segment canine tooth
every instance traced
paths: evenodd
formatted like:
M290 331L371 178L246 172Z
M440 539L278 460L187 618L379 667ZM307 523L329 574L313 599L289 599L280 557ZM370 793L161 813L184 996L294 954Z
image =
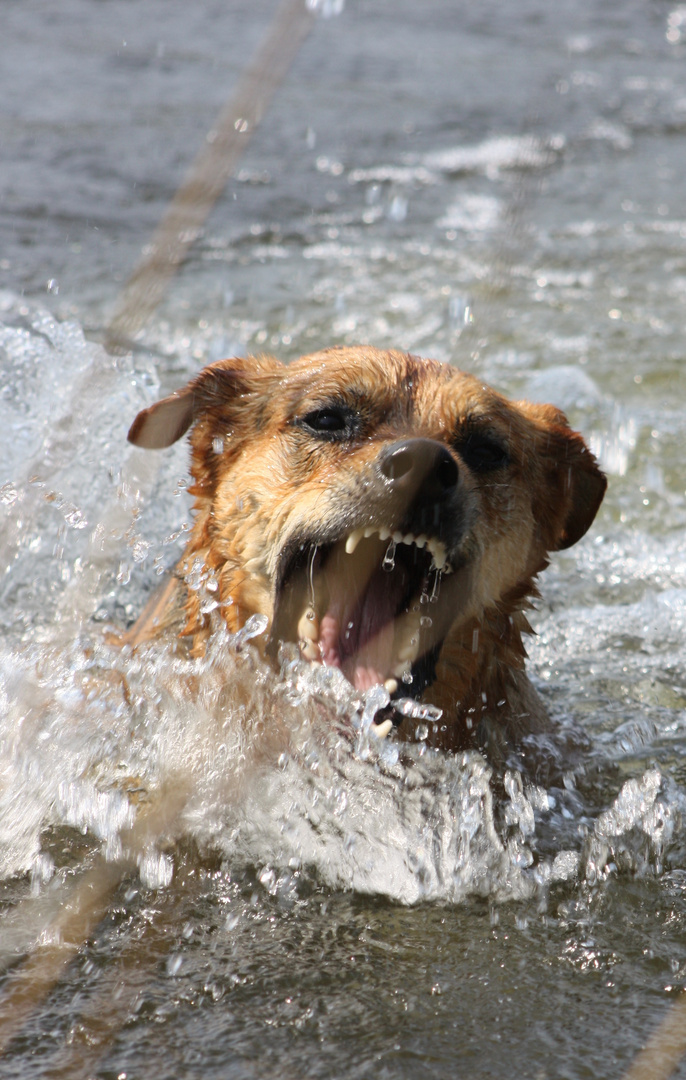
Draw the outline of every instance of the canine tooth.
M384 685L385 688L390 695L394 694L398 688L398 684L397 679L393 678L389 678L385 680Z
M392 534L388 528L382 528L378 530L379 536L381 541L389 540Z
M442 570L446 563L447 559L447 555L445 547L440 541L436 541L429 539L427 542L427 547L433 556L434 564L437 570Z
M297 628L298 640L305 641L317 642L319 638L319 621L314 613L311 609L307 609L301 616Z
M353 554L360 541L366 533L367 530L357 529L351 532L347 538L345 546L345 550L347 554Z
M314 641L309 639L304 639L299 642L300 653L303 658L309 661L321 660L321 656L318 644Z
M370 729L370 730L378 739L384 739L392 729L393 725L391 719L387 719L379 724L372 723Z
M402 679L406 675L410 673L411 667L411 663L408 661L402 661L396 665L396 666L393 670L393 674L398 678Z
M441 571L445 565L447 558L445 551L442 550L434 553L434 562L437 570Z

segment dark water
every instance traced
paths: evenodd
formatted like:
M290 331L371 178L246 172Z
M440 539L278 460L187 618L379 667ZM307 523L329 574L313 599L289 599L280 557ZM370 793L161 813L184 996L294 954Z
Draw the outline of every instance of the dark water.
M176 841L157 840L112 896L104 916L52 990L37 1001L0 1062L2 1076L154 1077L621 1077L686 979L686 856L683 840L686 722L686 519L684 333L686 278L686 9L672 2L347 3L339 17L318 21L135 355L108 359L98 344L116 297L274 11L271 4L65 0L57 7L30 0L2 5L0 224L1 503L0 784L0 942L3 972L18 971L29 946L47 939L72 885L101 848L114 857L135 805L134 782L161 799L171 779L188 793ZM405 348L473 370L508 394L556 402L588 438L610 476L609 494L593 531L546 571L529 666L562 730L583 728L588 745L554 777L494 791L479 755L447 761L416 748L412 785L391 744L378 755L312 727L308 702L314 688L343 712L351 705L342 687L314 687L290 669L276 688L246 650L208 665L206 696L195 711L168 689L178 675L169 657L122 657L103 642L101 628L129 620L178 553L188 515L183 446L160 461L127 454L125 432L139 407L222 354L269 350L286 359L327 344L360 341ZM289 730L292 753L271 746L257 768L221 701L221 681L249 679L253 716L276 716ZM133 688L129 701L101 675L113 667Z

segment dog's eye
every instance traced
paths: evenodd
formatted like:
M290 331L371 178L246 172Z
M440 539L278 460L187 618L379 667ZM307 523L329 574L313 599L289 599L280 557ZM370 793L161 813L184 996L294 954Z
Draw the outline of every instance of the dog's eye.
M340 438L352 433L353 425L353 416L348 410L341 407L332 406L314 410L301 418L301 424L312 431L320 435L331 438Z
M509 456L507 450L498 442L488 435L472 431L466 438L458 441L455 447L465 463L474 472L485 472L505 467L509 462Z

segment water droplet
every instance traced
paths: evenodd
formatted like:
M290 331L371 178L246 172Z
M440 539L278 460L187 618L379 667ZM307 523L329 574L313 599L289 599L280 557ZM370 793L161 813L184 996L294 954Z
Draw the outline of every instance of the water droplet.
M395 541L391 540L386 551L382 564L382 569L387 572L392 572L395 568L395 559L396 545Z
M313 545L310 550L308 565L308 577L310 597L309 598L309 606L314 611L316 607L315 601L314 578L314 563L318 549L318 545Z
M0 502L8 506L12 506L19 496L17 490L11 482L8 481L0 487Z
M425 616L421 616L419 621L422 628L430 628L434 622L430 616L423 615Z
M177 955L170 956L167 962L167 974L172 977L178 973L182 965L183 959L181 955L175 954Z
M431 603L435 603L438 601L440 590L440 586L442 575L439 570L436 574L430 600Z

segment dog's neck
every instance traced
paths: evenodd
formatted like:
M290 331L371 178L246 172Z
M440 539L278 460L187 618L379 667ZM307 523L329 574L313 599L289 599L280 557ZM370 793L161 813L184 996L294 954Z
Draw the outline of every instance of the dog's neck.
M524 671L527 655L523 640L524 635L533 633L525 613L532 605L529 597L538 595L535 585L531 582L529 588L518 590L517 596L492 607L451 632L444 643L436 664L435 678L424 693L424 700L442 709L443 714L430 738L431 746L458 752L491 741L495 730L503 744L494 756L501 756L522 731L544 731L548 725L546 710Z

